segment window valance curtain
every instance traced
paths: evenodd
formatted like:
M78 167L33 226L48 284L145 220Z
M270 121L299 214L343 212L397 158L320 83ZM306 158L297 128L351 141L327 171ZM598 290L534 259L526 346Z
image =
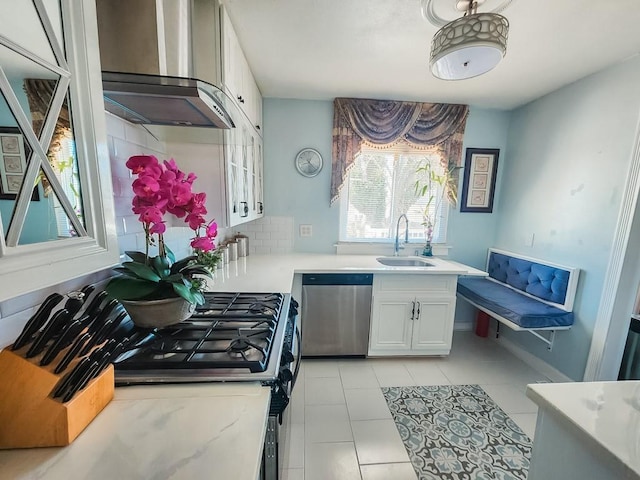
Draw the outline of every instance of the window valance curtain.
M355 159L360 154L363 143L377 148L385 148L400 142L405 142L414 147L421 149L430 149L437 147L448 169L460 166L462 150L462 144L468 111L468 105L442 104L344 98L335 98L334 103L334 116L332 158L331 203L337 200L348 173ZM456 198L454 193L448 197Z

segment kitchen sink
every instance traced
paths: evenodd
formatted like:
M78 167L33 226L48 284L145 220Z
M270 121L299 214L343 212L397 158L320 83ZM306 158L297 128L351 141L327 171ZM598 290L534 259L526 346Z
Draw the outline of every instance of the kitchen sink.
M419 258L409 257L380 257L376 260L383 265L389 266L402 267L431 267L435 265L423 259Z

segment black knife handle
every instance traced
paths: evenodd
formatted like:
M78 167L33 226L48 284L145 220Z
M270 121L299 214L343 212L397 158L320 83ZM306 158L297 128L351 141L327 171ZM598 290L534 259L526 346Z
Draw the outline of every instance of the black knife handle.
M93 284L89 284L85 286L79 291L85 295L85 299L86 299L92 294L95 289L95 285Z
M50 347L44 355L40 363L41 366L49 365L62 349L70 343L70 342L80 330L81 324L78 320L76 320L69 324L64 331Z
M45 327L36 338L31 346L28 350L25 355L26 358L31 358L40 353L45 348L47 343L59 329L60 326L68 320L68 313L65 309L61 309L54 314Z
M88 325L89 331L93 334L100 330L113 311L116 307L120 306L119 302L113 298L107 302L102 309L94 313L94 318L89 321Z
M77 392L86 386L89 380L93 376L99 365L97 361L93 361L84 371L79 377L76 381L72 382L72 384L67 390L63 398L63 403L70 401Z
M64 297L57 293L53 293L46 298L35 313L26 324L21 333L16 340L11 348L13 350L17 350L29 343L33 334L41 327L49 316L52 310L57 304L61 302Z
M128 319L128 314L125 310L119 312L108 328L104 328L97 334L99 335L97 341L98 344L106 340L111 340L113 332L115 332L122 322L126 319Z
M92 317L95 315L104 299L108 296L106 291L103 291L96 294L86 309L83 315L87 315Z
M99 340L101 336L104 336L104 332L108 330L113 324L113 320L107 320L102 326L99 331L92 333L92 336L80 352L80 356L85 355L90 352L92 348L99 344Z
M54 373L58 374L65 370L69 364L77 355L85 343L91 336L89 333L85 333L80 337L78 337L73 345L66 353L54 370Z
M56 398L62 396L66 390L70 387L77 377L81 376L83 372L91 363L91 359L87 357L79 362L75 367L58 382L54 388L53 393L53 397Z

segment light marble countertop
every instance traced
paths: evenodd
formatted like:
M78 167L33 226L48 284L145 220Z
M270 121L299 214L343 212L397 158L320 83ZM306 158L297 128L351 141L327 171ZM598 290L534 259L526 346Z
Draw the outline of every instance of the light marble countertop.
M270 390L257 383L130 387L116 388L114 399L70 446L62 448L47 448L0 450L0 479L92 480L211 479L256 480L259 471L270 398Z
M544 409L554 415L566 425L583 437L585 441L595 448L598 454L634 473L636 478L640 476L640 381L625 381L623 382L580 382L556 384L532 384L527 386L527 396Z
M433 267L393 267L382 265L376 259L381 255L346 255L324 254L285 254L281 255L253 255L241 257L216 271L214 280L208 282L210 291L265 292L274 292L291 293L294 273L362 273L385 274L437 275L443 274L487 276L486 272L458 263L435 257L428 257L428 262L432 263Z

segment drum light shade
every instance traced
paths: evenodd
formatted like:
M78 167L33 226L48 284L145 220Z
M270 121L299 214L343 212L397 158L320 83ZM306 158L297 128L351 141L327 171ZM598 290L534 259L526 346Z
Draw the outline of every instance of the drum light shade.
M474 13L468 14L445 25L435 34L432 41L430 61L430 67L433 75L443 80L463 80L484 74L494 68L506 54L507 41L509 26L508 20L504 16L494 13Z

